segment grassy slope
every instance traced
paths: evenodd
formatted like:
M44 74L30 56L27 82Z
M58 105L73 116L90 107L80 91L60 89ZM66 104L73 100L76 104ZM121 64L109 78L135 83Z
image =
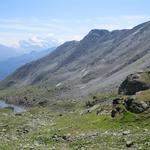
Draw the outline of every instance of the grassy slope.
M144 82L148 84L150 84L150 72L148 71L146 71L142 73L139 80Z
M81 111L82 112L88 109L85 106L85 101L81 102L69 101L55 101L50 98L55 96L59 93L59 89L47 87L41 87L39 86L35 87L31 87L19 89L18 91L12 89L5 91L0 91L0 98L4 99L12 103L17 103L23 100L24 102L24 97L27 97L27 105L35 106L29 109L25 112L20 115L16 115L13 113L5 109L0 109L0 150L51 150L49 149L58 150L109 150L113 149L117 150L124 149L128 149L126 146L126 139L130 141L131 139L134 143L133 148L137 149L148 150L150 146L150 117L149 113L146 114L136 115L132 113L125 113L123 117L122 115L114 119L111 118L109 113L111 106L109 100L116 98L116 93L106 93L100 94L98 93L94 94L100 101L100 105L96 109L103 110L104 113L98 116L96 114L96 110L92 109L92 113L81 115ZM141 100L149 101L150 94L150 90L137 93L136 97ZM38 102L47 100L50 104L46 107L37 107ZM127 135L122 135L123 131L126 131L130 129L130 133ZM67 136L68 136L67 140L62 138ZM93 95L89 98L91 99ZM55 134L57 136L54 138Z
M149 116L143 115L136 115L131 113L127 113L123 116L119 116L115 119L113 119L108 115L104 114L97 117L95 110L91 113L83 115L80 115L80 112L85 108L84 103L70 102L57 102L56 104L45 108L41 107L35 107L29 109L20 116L17 116L9 111L4 109L0 110L0 150L21 150L19 149L27 150L49 150L55 147L56 150L94 150L99 150L103 149L107 150L114 149L127 149L125 145L125 138L134 142L134 147L141 147L142 150L148 150L148 145L150 142L150 133L149 135L150 127L150 121ZM126 135L122 135L122 131L130 130L130 134ZM64 135L68 135L69 138L66 140L63 139ZM56 133L57 139L52 138ZM103 107L103 105L100 106Z
M37 106L39 102L44 102L49 103L49 102L51 103L56 100L55 99L55 98L60 96L58 95L66 89L62 88L55 88L44 86L40 85L42 86L29 86L24 88L14 89L1 90L0 93L0 99L2 99L10 103L18 104L22 105L31 106Z

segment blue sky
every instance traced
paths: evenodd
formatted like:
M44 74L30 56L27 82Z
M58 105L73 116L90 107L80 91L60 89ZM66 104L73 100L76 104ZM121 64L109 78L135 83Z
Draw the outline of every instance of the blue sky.
M35 43L42 44L42 42L46 40L50 40L62 42L69 40L80 40L90 30L94 28L105 28L111 30L117 29L130 28L140 23L150 20L150 10L149 8L150 4L150 0L0 0L0 43L11 46L19 46L19 41L25 40L30 41L34 41Z

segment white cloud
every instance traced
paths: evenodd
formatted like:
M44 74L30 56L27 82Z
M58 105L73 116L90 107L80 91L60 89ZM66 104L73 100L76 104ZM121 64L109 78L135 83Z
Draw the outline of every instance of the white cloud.
M35 50L38 51L52 47L55 47L59 45L60 43L52 37L48 36L50 37L43 38L34 36L27 40L23 40L19 41L17 45L16 44L17 48L17 49L21 49L22 51L26 51L26 52Z

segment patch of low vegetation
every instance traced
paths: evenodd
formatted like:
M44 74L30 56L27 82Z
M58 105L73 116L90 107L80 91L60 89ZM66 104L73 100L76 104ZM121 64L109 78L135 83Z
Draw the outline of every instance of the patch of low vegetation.
M41 85L36 85L38 86L30 86L17 89L13 89L1 90L0 93L0 99L2 99L10 103L12 103L16 104L30 107L31 106L45 106L56 101L57 96L59 100L60 92L61 94L62 90L61 88L45 86Z
M98 93L99 92L92 94L90 94L89 97L90 101L89 99L86 103L86 106L89 107L93 106L97 104L104 103L108 104L112 103L112 100L118 95L116 91L114 91L110 92Z
M25 112L20 113L16 113L11 110L7 109L0 109L0 150L113 150L111 149L120 150L132 149L141 150L149 150L150 144L150 116L149 103L148 105L149 100L150 90L141 91L136 93L136 95L119 95L115 92L105 93L97 93L92 95L85 101L66 100L55 101L51 101L51 103L42 103L44 99L49 98L51 94L54 94L56 89L49 89L49 91L45 88L47 92L41 88L37 87L28 87L28 90L20 89L20 92L16 94L14 89L12 92L13 97L20 94L20 96L26 97L28 102L28 97L35 97L39 96L40 105L32 105L32 107L28 107ZM11 95L10 90L7 94L7 91L3 91L0 95L2 97ZM115 115L113 117L112 112L115 111ZM49 94L46 93L50 92Z
M56 104L46 107L37 107L29 108L26 112L18 113L13 113L12 111L5 109L1 109L0 122L0 150L21 150L19 149L27 150L33 149L34 150L70 150L83 149L87 150L116 149L127 149L126 142L132 141L133 143L132 148L139 149L143 149L148 150L150 142L150 135L149 133L150 129L149 122L150 124L150 119L145 119L144 115L138 115L133 113L127 112L123 115L119 115L115 118L111 118L110 114L104 113L97 115L95 110L91 111L90 113L81 115L80 112L85 109L85 104L78 102L60 102L62 101L54 103ZM103 105L100 106L102 109Z
M140 81L145 82L148 84L150 84L150 71L146 71L141 73Z
M150 102L150 90L147 90L143 91L136 93L136 98L140 101L145 101Z

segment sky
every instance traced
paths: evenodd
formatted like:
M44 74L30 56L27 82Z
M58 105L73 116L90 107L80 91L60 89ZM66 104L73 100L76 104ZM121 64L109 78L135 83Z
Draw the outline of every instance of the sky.
M64 42L69 40L79 40L83 38L91 29L104 29L113 30L118 29L131 28L136 25L150 20L150 10L149 8L150 4L150 0L0 0L0 43L8 46L21 47L28 44L31 45L37 44L41 46L45 45L49 42L49 46Z

